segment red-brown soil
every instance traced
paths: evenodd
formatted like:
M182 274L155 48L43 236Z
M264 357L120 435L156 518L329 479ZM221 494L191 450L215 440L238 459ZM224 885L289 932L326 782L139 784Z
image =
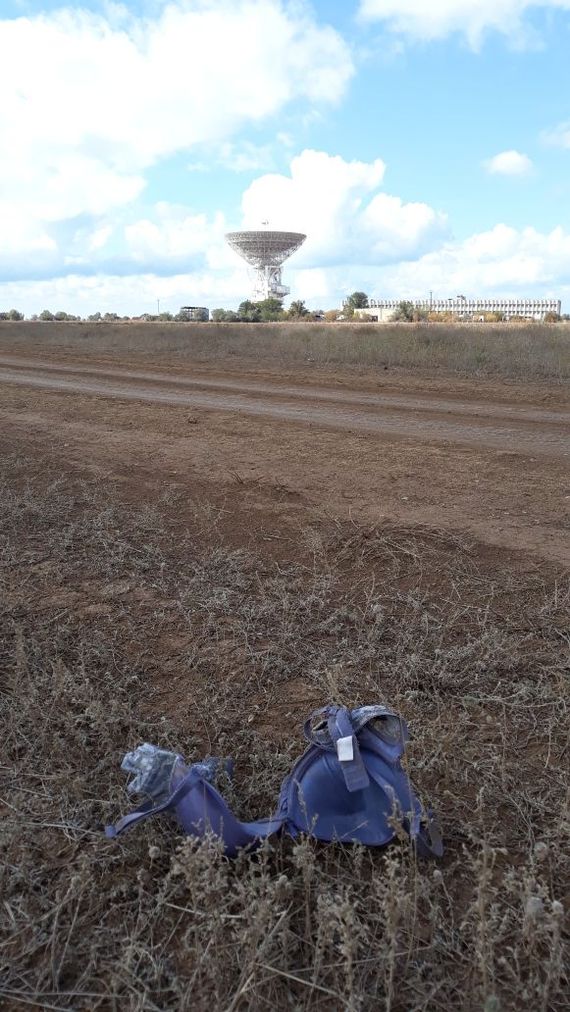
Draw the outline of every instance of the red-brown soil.
M83 360L60 351L39 357L36 348L30 356L0 352L1 412L3 443L31 456L44 454L46 443L56 452L61 473L78 463L95 475L121 478L130 496L154 498L167 486L179 500L201 498L231 502L237 523L226 533L237 543L248 542L264 530L273 538L292 539L308 511L318 510L331 521L350 519L357 523L395 522L466 533L484 545L512 550L536 561L545 559L568 566L570 559L570 413L563 388L479 382L472 398L465 380L422 381L417 376L377 377L321 373L317 384L300 370L283 375L268 371L208 369L205 365L176 367L162 361L127 362L116 357Z

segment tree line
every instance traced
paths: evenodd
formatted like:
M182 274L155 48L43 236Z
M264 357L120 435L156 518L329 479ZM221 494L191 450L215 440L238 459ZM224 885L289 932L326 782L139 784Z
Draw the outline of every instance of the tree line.
M212 310L212 321L217 322L276 322L288 320L301 320L322 319L322 313L312 313L307 309L304 301L300 300L293 301L287 310L284 309L281 300L276 298L270 298L257 302L246 300L239 305L237 311L218 309Z
M365 292L355 291L345 301L342 308L313 312L308 310L303 300L293 300L288 309L284 309L280 299L270 298L256 302L249 300L242 301L236 311L219 308L213 309L211 316L212 322L276 322L292 320L337 322L358 319L362 322L367 322L367 316L361 317L358 312L369 307L368 297ZM123 316L113 312L96 312L84 318L62 311L52 312L46 309L29 317L30 321L57 322L115 322L119 321L166 322L207 322L209 318L208 309L190 311L187 307L182 307L177 314L166 312L155 314L145 313L137 317ZM390 322L405 322L410 323L433 322L448 323L459 321L452 313L431 312L427 309L417 307L410 301L402 300L392 314ZM15 309L0 313L0 321L24 321L24 314ZM507 318L502 312L488 312L483 314L486 322L502 322ZM543 321L550 323L570 320L570 316L566 313L561 317L549 311ZM528 319L511 317L511 322L527 323Z
M286 311L283 307L280 299L270 298L259 302L245 301L241 303L236 311L215 308L210 316L214 322L271 322L295 319L315 320L323 318L323 312L313 313L307 309L304 300L294 300ZM122 316L113 312L96 312L84 318L80 316L62 311L53 312L47 309L29 317L30 321L54 322L109 322L139 320L145 322L205 322L209 319L208 311L204 309L201 316L196 310L191 314L182 307L176 315L166 311L156 314L146 313L136 317ZM0 320L20 321L24 319L24 314L14 309L0 313Z
M38 314L32 314L28 319L32 322L40 321L45 322L109 322L139 320L146 322L189 322L190 316L182 311L176 314L165 312L154 314L146 313L136 317L118 314L114 312L96 312L85 317L61 311L53 312L46 309ZM0 312L0 321L21 321L25 319L24 314L14 309L4 312ZM208 319L207 315L203 318Z

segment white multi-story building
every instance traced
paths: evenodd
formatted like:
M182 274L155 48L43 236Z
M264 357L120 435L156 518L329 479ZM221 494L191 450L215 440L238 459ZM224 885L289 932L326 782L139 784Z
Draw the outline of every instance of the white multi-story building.
M433 298L409 300L395 299L368 299L368 307L356 311L358 315L367 317L378 322L389 322L402 301L411 301L414 308L432 313L450 314L459 319L470 319L475 320L484 319L487 313L500 313L506 321L515 316L540 322L550 313L561 315L561 301L556 299L508 298L467 298L461 295L454 298L444 299Z

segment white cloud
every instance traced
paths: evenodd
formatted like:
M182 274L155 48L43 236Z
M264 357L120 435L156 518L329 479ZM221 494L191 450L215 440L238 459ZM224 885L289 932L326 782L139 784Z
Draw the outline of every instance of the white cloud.
M306 150L292 160L290 175L268 174L256 179L245 192L242 202L244 227L258 228L263 220L268 220L272 227L304 232L308 239L296 257L296 262L309 266L344 263L392 262L406 256L413 256L439 242L447 229L445 216L423 203L403 203L399 198L378 192L385 173L385 164L380 158L372 162L350 161L318 151Z
M154 264L164 261L188 260L197 255L207 260L210 249L224 242L225 218L218 212L211 221L206 214L189 214L185 208L162 202L154 206L153 216L136 221L124 227L124 236L127 255L134 261L135 271L137 263Z
M546 234L531 228L517 230L500 223L489 231L476 234L462 241L451 241L415 260L384 265L347 263L339 266L295 267L295 260L287 270L286 281L292 288L292 298L303 298L314 308L327 308L340 304L341 299L352 290L364 290L374 297L422 297L432 290L435 296L446 297L461 292L467 295L508 295L557 296L570 307L570 234L559 227ZM155 310L157 297L161 299L161 308L175 312L183 304L235 307L249 294L247 272L237 264L221 259L218 270L211 266L190 272L177 272L164 278L149 271L123 276L104 274L88 277L72 274L49 281L12 282L0 285L0 309L18 308L29 314L49 307L85 315L98 310L137 315Z
M526 175L533 169L533 164L530 158L525 154L520 153L515 150L507 150L496 155L483 163L488 173L509 176L519 176Z
M570 121L566 121L549 130L545 131L540 135L543 142L549 145L566 149L570 149Z
M453 33L462 33L474 48L478 47L485 32L496 31L521 41L530 29L524 15L531 10L570 10L570 0L361 0L359 16L366 21L378 20L385 23L389 30L416 40L431 40L441 39Z
M120 7L109 8L106 16L70 7L52 13L0 21L0 144L0 190L4 196L0 215L11 215L12 233L7 241L5 228L0 229L0 252L44 253L54 236L53 224L81 215L101 215L138 197L145 184L144 171L160 160L199 144L225 142L247 124L258 123L278 113L290 101L303 98L309 105L339 100L353 71L350 55L342 37L330 27L318 23L305 4L283 0L181 0L163 7L155 18L136 18Z
M305 231L309 239L285 268L285 282L291 286L293 298L304 298L312 308L336 306L347 292L358 289L378 297L413 297L432 291L438 295L517 294L570 296L570 234L560 227L546 234L530 228L520 230L501 224L460 241L450 239L445 216L422 202L407 203L380 189L385 173L384 161L352 161L308 149L292 159L289 174L264 174L248 187L243 196L244 226L257 228L268 216L274 227ZM62 275L54 280L5 282L0 288L0 309L16 307L29 314L47 308L62 309L84 315L99 310L137 315L154 309L158 297L163 309L175 310L186 303L233 307L250 294L250 284L246 266L227 245L223 236L230 225L221 213L210 216L162 201L141 218L122 224L113 218L94 228L81 228ZM43 251L49 256L49 238L39 232L28 236Z
M98 250L104 247L108 242L113 232L113 227L106 225L94 230L89 237L87 245L90 251Z
M272 167L274 162L273 145L257 145L247 141L243 141L239 143L226 142L221 145L218 157L218 164L234 172L248 172L266 170Z
M235 141L226 141L216 146L209 145L204 153L205 157L188 163L186 167L189 172L211 173L213 167L219 166L232 172L241 173L273 169L276 157L276 145L272 143L258 144L245 140ZM284 146L282 139L283 135L278 134L276 140Z
M241 270L216 274L206 271L178 273L165 277L149 272L141 272L127 276L106 274L87 277L74 273L50 280L6 282L0 285L0 307L22 307L27 314L38 313L45 308L70 312L84 317L94 312L116 312L120 315L140 315L144 313L155 313L158 298L161 310L176 313L182 305L193 304L214 307L227 305L235 307L249 293L244 288L244 280Z
M464 292L468 294L555 294L570 290L570 234L558 227L548 233L542 233L533 228L518 230L499 223L491 230L473 235L463 241L447 243L441 248L425 255L412 264L400 264L384 271L381 283L381 294L409 296L420 296L431 290L442 296Z
M447 232L446 218L424 203L408 203L379 191L386 168L381 158L372 162L350 161L318 151L306 150L291 160L290 175L267 174L256 179L245 191L242 202L244 227L259 227L262 221L269 220L273 227L303 231L309 237L292 264L310 270L341 263L389 263L410 256L414 257L440 243ZM211 216L192 213L186 208L163 202L156 205L148 216L124 226L123 258L133 262L133 269L194 270L201 264L215 272L242 271L244 291L249 287L245 265L224 241L229 226L221 212Z

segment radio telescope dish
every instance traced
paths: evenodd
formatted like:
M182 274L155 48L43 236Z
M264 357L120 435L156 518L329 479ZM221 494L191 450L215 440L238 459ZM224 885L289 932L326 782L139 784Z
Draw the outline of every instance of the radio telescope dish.
M262 301L269 298L283 299L291 290L282 283L282 265L305 241L306 235L294 232L261 230L232 232L226 234L226 242L253 268L254 278L253 301Z

